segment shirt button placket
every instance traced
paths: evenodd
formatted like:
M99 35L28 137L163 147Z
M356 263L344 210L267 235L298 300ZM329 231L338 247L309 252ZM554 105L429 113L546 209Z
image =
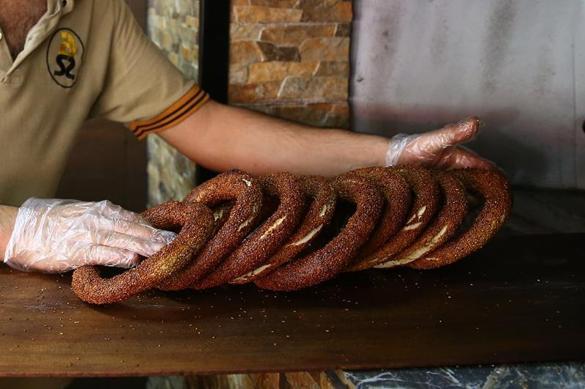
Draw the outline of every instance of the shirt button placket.
M7 45L6 46L6 41L4 38L4 33L0 28L0 84L7 84L7 77L6 73L7 73L12 63L12 59Z
M7 77L5 72L0 72L0 83L5 85L6 83L7 85ZM3 34L1 30L0 33L0 43L3 39Z

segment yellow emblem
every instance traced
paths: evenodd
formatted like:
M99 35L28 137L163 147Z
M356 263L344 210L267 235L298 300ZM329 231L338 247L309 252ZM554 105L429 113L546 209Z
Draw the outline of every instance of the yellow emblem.
M83 42L77 33L71 29L67 28L61 28L53 33L47 48L47 56L46 60L49 73L53 80L60 86L64 88L72 88L76 82L80 66L83 60L84 48Z
M75 56L78 50L76 41L74 35L68 31L60 31L59 36L60 34L60 39L59 54L64 55L71 57Z

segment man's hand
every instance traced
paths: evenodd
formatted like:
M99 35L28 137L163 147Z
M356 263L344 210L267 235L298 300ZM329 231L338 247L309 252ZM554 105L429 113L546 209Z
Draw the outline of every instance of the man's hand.
M139 216L107 201L97 202L83 202L68 200L32 199L27 200L16 212L8 212L4 208L3 235L8 236L6 225L12 225L12 231L6 247L4 262L14 268L27 271L60 272L71 270L84 265L97 265L129 268L136 264L141 256L150 256L174 239L175 233L158 230L150 226ZM7 221L12 217L14 222Z
M391 139L386 156L386 166L407 165L448 168L475 168L488 169L496 167L493 163L482 158L470 150L463 148L461 144L472 140L479 131L479 119L473 117L446 126L440 129L416 135L409 135L399 134Z

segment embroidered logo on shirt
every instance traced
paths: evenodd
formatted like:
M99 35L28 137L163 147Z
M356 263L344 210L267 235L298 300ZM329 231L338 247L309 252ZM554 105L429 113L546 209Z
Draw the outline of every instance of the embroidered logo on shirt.
M72 30L68 28L63 28L56 31L51 38L47 50L47 64L49 73L54 81L60 86L64 88L71 88L77 81L79 73L79 68L81 64L83 57L84 46L79 36Z

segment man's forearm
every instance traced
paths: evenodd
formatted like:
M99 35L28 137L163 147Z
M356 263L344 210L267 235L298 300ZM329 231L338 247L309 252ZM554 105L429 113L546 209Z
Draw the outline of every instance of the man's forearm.
M256 175L272 171L288 171L299 174L335 175L353 168L365 166L383 165L389 141L382 137L354 133L342 130L325 130L296 124L246 110L210 102L198 112L174 128L162 133L163 138L196 162L211 169L221 171L239 167Z
M4 255L6 247L11 235L18 210L19 209L14 207L8 206L4 206L0 205L0 262L4 259Z

